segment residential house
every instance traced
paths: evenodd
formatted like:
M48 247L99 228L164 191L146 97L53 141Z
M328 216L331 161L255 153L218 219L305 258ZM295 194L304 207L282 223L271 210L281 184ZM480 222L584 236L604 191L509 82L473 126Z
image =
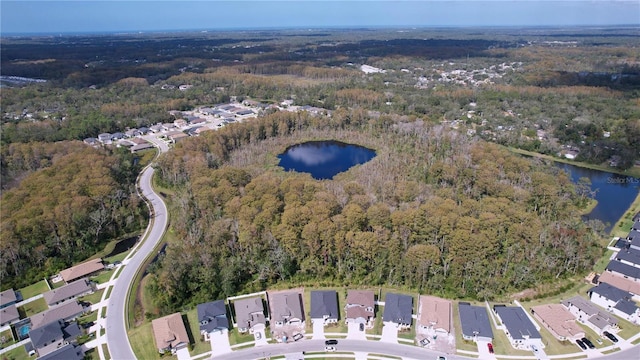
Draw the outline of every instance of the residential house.
M60 275L66 283L68 283L83 277L89 276L101 271L104 269L104 264L102 263L102 259L98 258L99 259L93 259L69 268L61 271Z
M189 135L181 131L171 131L166 134L166 135L169 140L173 143L176 143L184 139L189 137Z
M95 146L100 145L100 143L98 139L96 138L90 137L83 140L84 143L90 146Z
M266 325L266 322L264 312L264 307L262 298L258 297L254 297L252 298L246 298L234 301L233 303L238 330L241 334L247 332L253 333L253 329L254 325L259 324Z
M310 314L312 322L322 321L325 325L331 323L337 323L339 316L337 298L337 294L335 290L327 290L325 291L311 291L310 295L311 297L311 310Z
M413 297L408 295L391 293L387 293L385 299L385 303L383 315L383 322L390 322L402 329L407 329L411 327L412 321L413 301Z
M640 301L640 282L634 281L612 273L604 271L598 278L598 282L607 283L612 285L618 288L626 291L632 294L634 299Z
M12 324L20 320L20 318L19 313L15 304L11 304L11 305L1 308L0 309L0 327Z
M185 119L178 119L174 121L174 123L175 127L180 128L185 127L189 124L188 123Z
M267 294L270 307L271 319L274 326L281 326L287 324L299 324L304 325L305 321L302 300L302 294L297 290L286 290L288 291L272 292L268 292Z
M206 120L201 118L195 118L189 121L193 125L201 125L206 123Z
M229 328L229 322L227 317L225 304L223 300L215 301L197 305L197 310L200 332L204 337L205 341L209 341L210 334L214 332L226 332Z
M125 131L125 137L129 138L133 138L138 136L142 134L141 133L138 129L134 128L128 129L130 130Z
M601 283L597 286L592 288L587 292L592 302L604 308L608 311L618 316L635 324L637 324L640 319L640 310L633 300L631 300L632 295L628 292L606 283Z
M459 302L458 307L460 318L463 339L477 342L478 341L491 342L493 339L493 334L486 307L475 306L465 302Z
M141 127L137 130L139 131L139 135L136 136L139 136L145 135L151 130L148 127Z
M64 302L84 295L93 293L94 289L93 285L89 280L85 279L80 279L67 284L58 288L53 289L43 294L43 296L48 306L53 306Z
M72 320L85 313L85 309L76 301L68 301L66 302L52 307L47 310L31 316L30 319L32 325L32 329L37 328L51 322L59 320L68 321Z
M36 351L39 357L46 355L62 347L75 341L78 336L82 334L81 330L76 322L67 323L62 320L56 320L39 327L30 329L29 333L29 337L33 347Z
M121 132L116 132L111 135L111 140L113 141L122 139L126 136Z
M501 328L504 330L513 348L518 349L528 349L532 341L539 340L535 343L543 348L544 346L541 336L535 324L530 319L522 307L514 306L494 305L493 309L502 324Z
M98 135L98 141L99 141L104 144L108 144L111 143L112 137L113 136L109 133L102 133Z
M15 291L12 289L7 289L7 290L0 292L0 309L4 308L17 303L17 297Z
M84 360L84 352L82 346L78 346L73 344L67 344L43 356L38 357L37 360Z
M163 129L163 128L162 124L157 124L149 127L149 131L153 133L158 133L162 131Z
M438 333L451 334L452 302L449 300L431 296L421 295L419 299L418 328L426 332L429 331L434 331Z
M560 341L573 341L577 339L580 339L585 336L584 330L576 323L575 318L567 308L560 304L545 304L530 308L533 315L552 335Z
M638 230L631 230L627 236L628 241L629 239L630 248L632 248L636 250L640 250L640 231Z
M585 324L597 333L600 334L606 331L610 331L618 328L618 321L611 315L601 310L594 304L579 296L575 296L571 298L563 301L560 303L570 311L573 316L576 317L579 322Z
M173 354L180 349L188 346L189 340L185 326L180 313L175 313L152 321L152 329L157 348L160 353L164 353L169 351Z
M175 129L177 127L172 123L163 123L165 124L161 124L161 130L166 132L167 131L171 131Z
M143 142L145 143L135 145L130 148L130 151L133 153L144 150L152 148L154 148L154 145L150 143L146 142Z
M628 279L635 281L640 281L640 268L629 265L615 260L611 260L606 267L606 271L610 272Z
M252 110L248 109L241 109L235 112L235 113L238 117L243 118L247 118L255 115L255 114Z
M348 290L347 294L345 311L346 309L346 322L364 323L367 327L372 327L375 314L374 313L375 299L373 291L352 290Z
M619 250L614 260L616 260L624 264L635 267L640 268L640 250L635 249L630 247L628 248L624 248Z

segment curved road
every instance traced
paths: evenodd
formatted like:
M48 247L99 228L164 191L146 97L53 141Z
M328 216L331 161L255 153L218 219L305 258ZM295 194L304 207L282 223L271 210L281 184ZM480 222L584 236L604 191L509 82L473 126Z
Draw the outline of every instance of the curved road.
M150 206L151 215L154 219L151 228L147 228L147 236L137 248L133 250L133 255L124 267L116 281L110 296L107 308L106 329L107 345L112 359L119 360L127 360L136 359L127 335L126 320L126 307L127 293L133 284L133 280L138 270L142 265L145 259L159 242L163 235L168 223L168 217L166 205L159 196L153 190L151 185L154 169L149 165L141 174L139 181L142 196L147 199Z

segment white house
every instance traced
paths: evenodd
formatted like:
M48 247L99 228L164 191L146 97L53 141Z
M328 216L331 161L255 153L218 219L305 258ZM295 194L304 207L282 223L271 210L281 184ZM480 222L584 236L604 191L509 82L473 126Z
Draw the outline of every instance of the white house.
M640 319L640 308L631 299L632 295L628 292L606 283L600 283L599 285L589 290L588 293L592 302L604 308L608 311L618 316L635 324L637 324Z

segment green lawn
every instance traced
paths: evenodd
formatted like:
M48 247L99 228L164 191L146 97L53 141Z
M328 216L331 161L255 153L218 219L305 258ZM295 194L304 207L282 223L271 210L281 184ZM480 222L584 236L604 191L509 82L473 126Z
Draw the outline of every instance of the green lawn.
M109 286L107 290L107 295L106 293L105 301L107 298L108 300L110 296L113 289L113 286Z
M632 323L626 320L625 320L618 317L615 318L619 321L618 324L620 330L617 335L622 338L627 339L640 332L640 326L632 324Z
M97 311L94 311L90 313L78 318L78 323L81 324L85 324L90 322L94 322L95 323L97 321L98 313Z
M110 360L111 359L107 344L102 344L102 347L104 355L106 360Z
M113 263L117 261L123 261L126 257L128 254L130 250L128 250L110 257L104 259L105 262L109 263Z
M189 353L193 356L204 353L211 350L210 342L202 340L199 328L199 324L197 316L197 308L189 310L186 314L188 322L192 344L193 345Z
M28 303L18 308L19 311L22 318L31 316L46 310L49 309L44 298L41 298L34 301Z
M613 236L626 237L631 228L633 224L632 218L640 209L640 194L639 194L629 208L621 218L615 225L612 229L611 234Z
M493 343L494 349L496 354L504 355L519 356L531 356L534 354L530 351L518 350L512 347L504 331L496 329L493 325L493 322L491 322L492 326L492 330L494 335Z
M0 355L2 360L18 360L35 359L35 357L29 357L26 351L24 346L20 346L16 348Z
M131 345L135 354L137 359L143 359L147 360L160 359L160 355L157 350L153 336L151 322L145 322L145 323L135 328L131 328L128 332L129 338L131 342Z
M97 348L93 348L91 349L90 349L84 353L84 360L100 360L99 354Z
M233 329L229 331L229 334L230 344L233 345L254 341L254 337L253 335L248 333L242 334L237 331L237 329Z
M87 295L80 298L79 299L80 301L84 301L88 302L92 304L96 304L100 302L101 299L104 292L104 289L100 289L91 294Z
M0 342L0 349L6 347L15 343L12 330L8 329L0 333L0 339L2 339Z
M37 295L42 294L50 290L48 285L46 281L42 280L38 282L23 288L19 290L25 300Z
M115 270L111 269L109 270L105 270L101 271L98 275L91 277L90 280L98 284L101 284L106 282L109 281L114 271Z

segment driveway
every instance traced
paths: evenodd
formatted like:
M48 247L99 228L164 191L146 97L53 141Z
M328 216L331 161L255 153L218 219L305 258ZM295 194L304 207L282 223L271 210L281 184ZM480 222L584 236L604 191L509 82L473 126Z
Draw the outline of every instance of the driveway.
M348 330L347 339L362 340L366 340L366 331L361 331L359 330L359 326L360 324L354 322L350 322L346 325L348 325Z
M488 349L488 346L489 342L485 341L478 341L476 342L479 355L479 359L496 359L495 354L491 354Z
M398 343L398 338L397 334L398 330L397 325L390 322L387 322L383 324L382 333L380 341L384 342L393 343Z
M313 334L312 339L325 339L324 330L324 323L321 321L317 321L313 322Z
M188 347L184 347L176 351L178 360L191 360L191 357L189 353Z
M253 328L253 333L255 342L255 346L267 345L268 343L265 330L266 328L264 324L256 324Z
M227 330L221 332L217 331L210 334L210 343L212 352L212 356L220 355L231 352L231 349L229 341L228 332Z

